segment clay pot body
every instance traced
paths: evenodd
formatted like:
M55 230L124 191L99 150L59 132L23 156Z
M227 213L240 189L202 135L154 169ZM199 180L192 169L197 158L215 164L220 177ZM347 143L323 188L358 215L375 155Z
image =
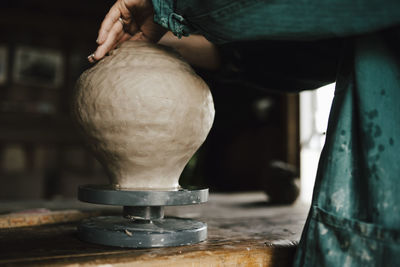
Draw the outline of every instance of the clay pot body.
M214 109L212 97L208 87L205 83L178 54L165 47L144 42L127 41L94 66L82 74L77 83L73 107L74 117L83 130L90 146L96 156L108 171L111 184L119 188L142 189L176 189L179 185L178 180L186 164L205 139L212 125L214 117Z

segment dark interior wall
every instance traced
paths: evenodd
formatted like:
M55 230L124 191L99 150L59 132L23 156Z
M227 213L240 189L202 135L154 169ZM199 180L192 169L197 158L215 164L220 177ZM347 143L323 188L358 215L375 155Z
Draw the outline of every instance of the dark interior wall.
M98 26L113 1L50 1L46 0L24 1L0 1L0 52L0 71L5 78L0 80L0 181L4 184L0 188L0 198L49 198L75 195L77 184L106 180L102 168L85 148L81 137L70 119L69 112L70 100L75 81L82 71L89 67L86 58L95 48Z
M86 149L83 141L70 118L70 101L75 81L82 71L89 67L86 58L95 48L98 28L104 16L115 0L55 1L46 0L24 1L0 1L0 181L3 185L0 189L0 198L35 198L74 197L78 185L88 183L107 183L106 176L101 166ZM262 189L266 180L272 176L269 163L276 160L289 163L295 166L299 166L298 147L298 97L294 95L286 95L266 92L243 84L231 84L218 81L213 76L202 73L212 89L217 110L215 123L207 141L186 168L181 179L181 184L202 184L219 191L256 190Z
M245 82L237 82L221 81L218 77L205 75L204 78L208 81L213 94L216 113L214 124L204 144L195 157L196 163L193 167L189 164L186 169L187 175L182 178L189 180L188 184L198 184L210 187L213 191L241 191L264 190L282 178L275 175L273 168L274 162L286 163L289 171L297 173L299 164L299 139L298 94L286 94L275 92L266 88L257 88Z

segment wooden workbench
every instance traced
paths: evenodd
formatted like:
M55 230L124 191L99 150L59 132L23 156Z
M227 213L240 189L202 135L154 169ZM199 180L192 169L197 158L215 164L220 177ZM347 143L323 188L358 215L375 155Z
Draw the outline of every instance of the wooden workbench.
M14 265L25 266L38 265L75 266L80 265L89 266L93 265L110 266L223 266L291 266L296 247L306 218L308 207L300 203L290 206L266 206L264 193L211 194L209 203L197 206L173 207L166 208L166 214L175 216L197 218L208 223L208 240L197 245L167 248L143 249L125 249L85 243L77 239L76 232L76 222L61 223L36 226L0 229L0 265ZM101 206L70 201L30 202L9 202L0 204L0 212L4 213L12 210L35 208L45 208L61 210L66 209L75 209L85 212L100 211L105 214L119 212L114 208L105 208Z

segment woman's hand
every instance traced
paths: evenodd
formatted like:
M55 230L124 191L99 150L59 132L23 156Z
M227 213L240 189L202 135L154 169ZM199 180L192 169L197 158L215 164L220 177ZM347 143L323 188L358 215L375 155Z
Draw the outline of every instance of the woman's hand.
M118 0L111 8L101 24L97 40L98 46L95 52L87 58L90 62L94 62L102 58L112 49L119 44L131 38L139 40L144 40L153 42L157 42L163 36L166 31L163 27L157 24L153 21L154 11L151 0Z

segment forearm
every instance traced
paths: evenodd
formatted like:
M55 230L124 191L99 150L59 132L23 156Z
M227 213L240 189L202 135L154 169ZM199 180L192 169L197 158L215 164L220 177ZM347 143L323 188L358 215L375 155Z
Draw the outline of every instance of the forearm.
M186 61L187 61L193 66L209 70L218 70L220 66L220 57L217 49L215 45L208 41L202 36L193 34L188 37L186 37L179 39L170 32L167 32L163 37L158 43L167 46L172 47L178 51Z
M165 27L169 28L177 35L186 35L194 31L198 31L209 39L215 42L226 42L244 40L310 40L341 37L362 34L379 30L400 24L400 0L357 0L266 0L262 1L240 0L177 0L174 5L174 0L153 0L155 12L155 21Z

